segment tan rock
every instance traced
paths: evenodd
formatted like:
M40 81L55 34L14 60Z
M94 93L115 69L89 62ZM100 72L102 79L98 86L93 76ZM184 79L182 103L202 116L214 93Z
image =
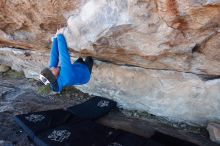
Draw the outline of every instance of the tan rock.
M219 43L220 22L218 21L220 17L220 2L217 0L159 0L156 1L148 0L141 1L137 0L114 0L110 1L104 0L88 0L84 1L70 0L65 1L59 0L32 1L22 0L10 0L5 3L1 1L0 18L0 45L5 46L13 46L21 48L28 48L38 50L49 49L50 37L53 36L57 29L67 24L65 32L69 47L75 52L82 52L81 55L91 55L101 60L107 60L119 64L125 64L137 66L145 68L173 70L187 72L191 72L199 74L220 75L219 60ZM209 63L214 64L211 68Z
M98 95L112 99L118 102L123 108L144 111L146 111L152 114L168 118L172 120L185 122L198 125L205 125L209 121L215 121L220 120L220 104L219 100L220 96L220 79L216 78L210 78L204 79L195 74L173 71L159 70L145 69L138 67L116 65L99 61L95 61L95 63L92 74L92 78L88 84L81 86L74 86L77 88L89 94ZM45 52L31 51L8 48L0 48L0 61L7 63L14 69L19 70L23 70L27 78L34 78L38 79L39 75L41 69L48 65L49 52Z
M212 123L208 123L207 129L209 132L210 138L212 141L220 144L220 124L219 123L215 123L211 122Z
M210 61L216 66L220 65L218 60L219 52L217 51L219 47L219 26L220 7L218 1L208 1L176 0L161 0L154 2L149 0L143 1L121 1L109 2L105 0L93 1L95 0L89 0L82 8L78 15L71 16L68 20L68 25L65 29L64 33L68 41L68 46L79 52L83 52L95 56L100 59L109 60L121 64L127 64L147 68L166 69L203 74L220 75L220 69L215 67L211 71L209 65ZM210 53L210 47L214 53ZM205 57L202 57L205 51L206 52Z
M219 111L220 107L219 97L220 93L220 79L216 79L205 81L201 80L197 75L189 73L185 73L173 71L155 70L145 69L133 67L119 66L111 64L101 63L103 62L98 62L94 68L92 78L88 85L80 86L75 86L83 91L91 94L100 95L115 100L123 107L127 109L131 109L135 110L146 111L155 115L160 116L164 116L170 119L177 121L183 121L196 124L205 125L207 121L207 119L211 120L220 120L220 115Z
M40 1L18 0L10 0L4 1L4 0L0 2L0 34L4 33L4 35L0 35L0 44L4 46L17 46L23 48L28 48L40 50L49 48L50 39L56 32L56 30L66 25L66 20L73 9L77 8L78 2L74 0L46 0Z
M0 65L0 73L3 72L5 72L9 70L10 68L11 67L1 64Z
M0 48L0 64L6 64L15 69L24 71L26 76L37 78L42 67L47 66L49 54L50 37L62 26L72 56L76 57L80 55L85 56L91 55L98 60L106 61L111 63L98 62L94 68L93 77L88 85L77 87L88 93L104 96L116 100L125 108L147 111L153 114L166 117L172 119L204 125L209 120L219 120L220 116L219 114L220 104L219 98L220 92L220 45L219 41L220 37L220 0L86 0L82 1L74 0L48 0L40 1L18 0L0 1L0 45L4 46L22 48L26 50L7 48Z

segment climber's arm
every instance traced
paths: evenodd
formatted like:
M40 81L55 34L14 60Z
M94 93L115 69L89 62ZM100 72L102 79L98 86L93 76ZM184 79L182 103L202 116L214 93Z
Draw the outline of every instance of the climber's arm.
M57 38L53 38L52 43L50 54L50 59L49 68L53 67L57 67L58 66L59 58L58 45Z
M69 54L65 38L64 37L62 34L58 34L57 37L58 43L58 47L60 58L60 63L61 67L67 66L65 67L67 67L71 65L70 55Z

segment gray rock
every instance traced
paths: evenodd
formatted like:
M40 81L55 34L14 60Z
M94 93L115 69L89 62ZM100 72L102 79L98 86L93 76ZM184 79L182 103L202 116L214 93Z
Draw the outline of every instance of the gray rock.
M14 145L10 142L2 140L0 140L0 146L12 146Z
M215 123L212 122L208 123L207 129L209 132L210 138L212 141L220 144L220 124L219 123Z

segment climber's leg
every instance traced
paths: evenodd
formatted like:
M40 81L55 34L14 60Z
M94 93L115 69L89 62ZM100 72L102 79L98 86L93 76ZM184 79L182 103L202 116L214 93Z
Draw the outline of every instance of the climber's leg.
M91 74L92 71L93 63L93 60L91 56L88 56L87 58L86 56L85 63L88 67Z

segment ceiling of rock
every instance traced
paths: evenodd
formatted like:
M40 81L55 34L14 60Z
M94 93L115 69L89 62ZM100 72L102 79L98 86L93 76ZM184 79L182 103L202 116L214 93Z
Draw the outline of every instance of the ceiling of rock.
M196 73L197 74L220 75L220 45L219 41L220 37L220 0L116 0L85 0L81 1L75 0L4 0L0 2L0 46L8 46L26 49L45 50L50 48L50 38L56 33L57 29L64 27L64 32L69 46L76 55L91 55L100 60L110 61L119 64L132 65L150 69L171 70Z

